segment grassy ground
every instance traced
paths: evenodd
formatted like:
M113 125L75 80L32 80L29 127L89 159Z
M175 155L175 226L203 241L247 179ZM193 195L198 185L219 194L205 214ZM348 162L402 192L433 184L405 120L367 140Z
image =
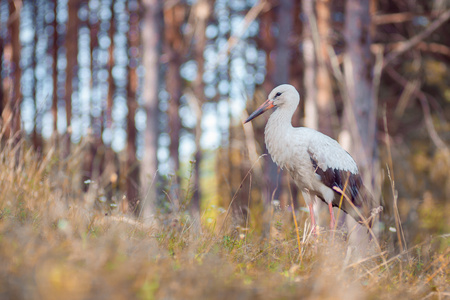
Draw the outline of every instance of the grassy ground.
M390 249L384 239L380 239L382 253L375 251L371 257L362 261L353 259L345 265L346 247L340 236L326 231L316 239L305 233L304 220L300 217L301 256L299 250L295 228L287 212L276 212L271 236L265 239L253 232L240 231L228 225L219 231L221 220L217 220L217 226L204 227L201 234L193 233L189 222L171 222L169 215L157 225L147 227L120 213L106 216L89 201L89 197L67 187L77 174L71 174L70 160L67 168L59 168L50 154L40 162L32 151L16 154L15 150L7 147L0 156L0 299L290 299L306 298L337 299L412 299L416 298L439 299L450 298L450 235L429 236L399 254Z

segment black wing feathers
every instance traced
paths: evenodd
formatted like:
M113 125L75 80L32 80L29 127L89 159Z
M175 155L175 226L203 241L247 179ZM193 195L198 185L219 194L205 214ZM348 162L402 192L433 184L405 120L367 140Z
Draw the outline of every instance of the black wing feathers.
M361 215L367 218L370 216L371 205L371 195L364 186L360 175L351 172L338 169L328 168L325 170L319 167L318 161L310 155L311 162L316 174L319 175L323 184L334 190L333 187L339 187L342 191L345 187L345 193L359 211ZM358 213L344 198L341 205L341 209L352 216L356 221L360 222L362 220ZM335 197L332 202L332 206L339 207L341 195L335 191ZM348 182L346 188L345 186L348 177Z

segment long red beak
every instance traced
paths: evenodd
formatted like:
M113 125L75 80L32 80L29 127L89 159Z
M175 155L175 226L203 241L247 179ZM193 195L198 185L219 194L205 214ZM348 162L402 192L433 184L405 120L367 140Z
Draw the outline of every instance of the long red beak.
M269 109L273 108L274 106L273 101L269 99L268 99L255 111L250 115L244 123L244 124L252 120L262 114Z

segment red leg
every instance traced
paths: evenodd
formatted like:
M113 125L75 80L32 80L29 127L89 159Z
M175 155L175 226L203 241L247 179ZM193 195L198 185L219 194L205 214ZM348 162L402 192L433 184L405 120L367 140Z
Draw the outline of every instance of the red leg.
M312 203L307 205L309 206L310 217L311 219L311 224L313 229L312 231L315 236L316 234L316 224L314 212L313 205Z
M330 218L330 228L333 229L334 229L335 225L335 219L333 210L332 205L332 203L329 203L328 206L329 206Z

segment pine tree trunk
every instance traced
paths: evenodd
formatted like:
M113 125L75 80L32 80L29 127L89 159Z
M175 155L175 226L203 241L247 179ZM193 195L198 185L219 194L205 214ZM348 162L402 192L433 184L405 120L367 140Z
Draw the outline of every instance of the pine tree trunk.
M376 108L374 102L372 82L373 76L373 61L370 49L371 41L370 31L371 27L370 6L369 1L348 0L346 6L345 36L347 48L344 63L344 68L348 93L348 98L346 110L346 116L349 123L348 126L352 134L353 146L351 150L361 169L371 174L375 155L376 142L375 137Z
M53 35L52 40L53 38L52 53L52 80L53 84L52 101L52 108L51 108L53 119L53 136L56 143L58 134L57 129L58 110L57 112L58 102L57 90L58 88L58 75L57 62L58 48L57 17L57 0L53 0L54 10L54 15L52 24L53 30Z
M19 36L20 32L20 11L21 7L16 5L16 1L9 1L9 11L10 15L9 20L9 28L11 39L12 54L13 74L13 81L12 83L13 87L11 88L12 94L9 98L7 106L9 115L11 118L10 124L5 124L7 128L6 135L12 137L18 132L19 132L21 123L20 121L21 115L20 117L21 91L21 73L20 62L21 48ZM16 136L16 141L18 140L19 136ZM4 122L8 122L6 117Z
M329 72L327 66L328 60L328 49L329 45L328 41L328 37L330 33L331 9L330 10L331 0L316 0L317 24L317 28L319 37L318 52L318 59L316 79L317 89L317 99L318 127L319 131L334 138L335 136L332 125L333 115L333 102L332 85Z
M293 9L293 4L291 0L281 0L278 9L278 14L277 16L279 28L279 32L276 43L275 70L273 74L273 79L274 87L283 84L289 83L289 72L288 72L290 65L291 48L289 44L289 39L292 33L293 25L293 17L291 13Z
M184 43L181 28L184 23L185 15L185 8L183 3L176 3L166 8L164 12L165 36L166 47L165 51L169 59L166 76L166 87L169 94L169 101L168 116L170 143L169 148L169 152L171 167L175 174L176 185L180 183L178 171L180 166L179 157L179 143L181 127L181 120L179 116L180 98L181 98L183 85L180 70L183 60Z
M304 69L304 64L302 54L298 46L302 40L303 32L303 22L300 17L302 9L302 1L294 1L293 8L291 12L293 20L292 31L290 39L292 41L289 46L291 47L290 52L291 54L289 66L289 76L290 82L298 91L303 91ZM293 116L292 123L294 127L301 126L301 109L297 109ZM303 93L301 92L301 97L303 97Z
M179 142L181 126L181 121L179 115L180 100L181 96L182 81L179 73L181 65L181 60L176 54L172 53L175 57L172 57L169 61L166 78L166 85L169 95L168 120L170 142L169 149L170 164L176 178L175 182L179 184L178 172L180 164L179 159Z
M136 155L136 146L137 130L135 124L135 116L138 105L137 100L137 89L138 85L137 66L137 56L131 50L128 65L127 97L128 114L127 115L127 146L126 150L127 156L127 184L126 193L130 209L135 215L139 215L139 211L138 206L139 202L138 198L139 194L139 170ZM130 27L128 37L129 49L138 49L139 45L139 11L134 9L136 3L129 3L128 4L129 9Z
M276 21L277 17L274 10L272 9L261 14L260 21L260 37L258 41L259 47L264 50L266 57L266 70L267 74L263 83L264 93L267 95L275 86L274 80L276 69L276 63L271 54L275 51L275 47L277 42L272 32L272 26ZM268 154L264 159L263 179L261 181L262 193L264 209L263 224L263 236L267 238L270 233L270 225L272 206L271 202L273 193L279 187L278 180L277 167ZM264 140L264 127L258 127L255 131L255 136L259 145L261 145L265 153L267 153Z
M90 63L91 83L90 104L92 108L95 104L95 101L99 101L99 99L95 99L96 94L92 90L98 86L98 81L97 76L99 69L98 60L94 56L95 50L99 47L99 43L98 38L100 27L100 22L98 18L90 17L88 20L88 24L90 35ZM103 142L101 138L101 132L100 117L94 116L91 112L90 116L92 133L95 139L95 143L102 144ZM89 15L94 15L99 13L99 7L92 11L93 7L89 4Z
M42 157L42 147L43 145L42 140L42 136L38 133L37 129L38 111L38 105L39 101L37 99L37 84L38 82L36 78L36 70L38 51L37 52L38 34L38 13L39 1L35 1L33 4L34 13L33 16L33 25L35 29L34 35L33 48L32 62L33 74L33 97L35 108L35 118L33 124L32 142L35 150Z
M305 117L305 126L314 129L318 129L318 112L316 104L317 90L315 79L316 77L316 58L313 39L311 26L314 24L314 9L312 1L302 1L302 5L303 11L307 18L306 22L304 22L303 31L303 49L304 71L304 85Z
M156 186L158 181L157 171L158 167L157 153L159 132L158 123L158 118L159 114L158 105L159 77L159 60L161 48L160 40L161 38L162 25L161 14L162 4L161 0L142 0L144 15L144 22L141 33L143 46L143 65L145 69L145 74L143 88L143 104L147 117L146 125L144 133L144 150L141 168L141 197L143 200L143 214L146 219L155 212L157 200Z
M290 68L289 73L290 83L299 91L304 91L303 87L304 73L303 75L304 65L303 58L298 46L298 45L302 38L303 23L300 17L302 6L302 1L294 1L294 6L291 12L293 20L293 25L292 34L290 39L293 41L290 46L291 47L291 51ZM286 179L291 181L290 187L292 192L292 196L294 204L294 207L297 211L300 206L299 199L299 190L295 183L293 184L290 176L288 175ZM292 120L292 126L297 127L304 125L301 123L302 109L298 108L294 113Z
M114 64L114 44L115 24L115 20L114 1L112 1L110 7L111 13L110 26L108 31L108 35L110 40L110 45L108 51L108 91L107 95L106 114L106 128L112 129L112 111L114 100L115 83L112 72Z
M313 1L303 1L302 4L304 12L308 19L304 24L303 54L304 66L304 77L305 121L304 126L321 131L325 126L321 126L323 119L320 115L320 111L318 103L318 97L322 97L322 102L329 96L326 85L327 82L323 80L326 70L323 61L323 56L318 58L318 54L323 55L322 49L317 50L317 42L314 41L314 34L316 34L319 20L316 17ZM316 217L316 222L320 225L324 225L326 221L319 217L325 214L323 213L328 211L326 206L317 198L314 204L314 209ZM322 20L327 16L322 10L320 18L321 26L323 31L324 24L328 21ZM323 3L318 3L323 0L317 1L317 9L324 10ZM322 65L319 64L322 59Z
M374 172L376 164L376 141L375 136L376 124L376 108L374 104L373 85L373 61L370 49L371 41L371 28L370 1L347 0L346 7L345 26L344 33L346 41L346 52L344 60L344 68L348 99L347 99L345 108L346 126L351 135L351 147L350 151L357 162L365 183L373 191L374 181L376 178ZM361 246L366 240L366 231L361 228L351 235L350 245L356 245ZM352 218L347 218L347 228L354 228L355 224Z
M64 140L64 156L66 157L69 155L70 151L71 123L72 113L72 102L73 86L74 74L76 74L76 70L78 49L78 13L80 2L79 0L72 0L68 2L68 19L67 23L66 48L67 67L66 68L65 97L66 121L67 131Z
M205 35L206 27L211 12L211 8L208 0L199 0L195 7L197 20L196 34L195 35L196 39L194 54L194 59L197 63L197 75L194 81L194 91L196 100L196 112L195 143L196 149L195 153L194 178L194 192L191 204L191 209L194 215L198 218L200 210L201 191L200 182L200 167L202 159L202 151L200 143L202 132L201 124L202 116L202 105L205 101L203 77L204 69L204 58L203 54L205 49L207 40Z
M1 75L0 77L0 133L3 129L3 120L2 116L4 104L5 104L4 93L3 80ZM2 38L0 38L0 58L4 57L3 56L4 48L4 39ZM0 61L0 74L2 74L3 65Z
M290 44L290 38L292 34L294 22L292 12L294 8L294 3L289 0L281 0L277 12L277 17L279 29L279 33L276 42L275 68L272 80L273 84L273 88L281 84L290 83L289 73L292 51ZM291 194L287 183L291 178L287 173L282 171L273 161L269 164L270 180L272 183L271 191L276 189L275 198L279 200L282 207L286 207L291 206L290 196Z

